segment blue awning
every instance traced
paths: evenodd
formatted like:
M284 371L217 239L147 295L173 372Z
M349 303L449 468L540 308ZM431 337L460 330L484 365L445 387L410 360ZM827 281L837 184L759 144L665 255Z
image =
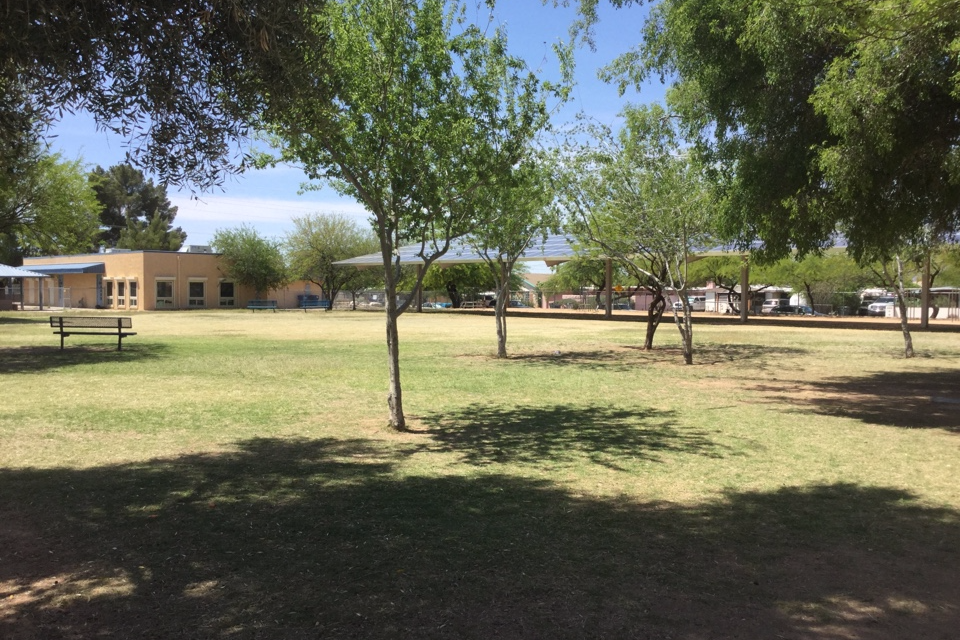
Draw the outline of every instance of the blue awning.
M57 264L29 265L29 270L39 273L50 275L77 274L105 274L105 265L101 262L93 263L79 263Z

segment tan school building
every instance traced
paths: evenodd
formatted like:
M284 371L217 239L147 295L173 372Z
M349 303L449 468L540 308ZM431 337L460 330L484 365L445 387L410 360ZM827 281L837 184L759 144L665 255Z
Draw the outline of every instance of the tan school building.
M73 308L97 308L119 310L162 310L243 308L257 295L251 288L240 286L225 276L220 267L220 254L212 253L205 246L186 252L109 250L103 253L25 258L23 268L51 276L44 281L24 283L23 298L26 305L41 298L36 287L43 286L43 305ZM320 294L320 288L310 282L296 282L278 290L267 292L261 297L277 301L280 308L297 308L299 295Z

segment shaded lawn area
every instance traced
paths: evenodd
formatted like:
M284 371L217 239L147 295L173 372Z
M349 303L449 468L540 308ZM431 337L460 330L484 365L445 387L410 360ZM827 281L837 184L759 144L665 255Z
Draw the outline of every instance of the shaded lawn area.
M662 326L654 352L642 352L643 327L613 323L511 318L511 358L496 360L492 318L406 314L401 324L401 364L410 433L385 430L383 323L379 314L268 314L192 312L137 314L138 337L120 352L100 341L77 339L61 352L39 322L0 322L0 366L4 407L0 414L0 638L15 640L110 638L615 638L851 640L956 639L960 628L960 447L957 405L933 400L959 394L960 346L954 335L916 335L919 358L904 361L898 333L769 327L697 327L695 367L682 367L675 333Z
M801 387L789 390L770 384L759 385L757 389L765 394L770 402L784 402L795 406L795 411L812 411L823 415L851 417L871 424L904 428L937 428L960 433L960 370L951 368L917 372L876 372L866 375L833 377L808 382Z
M398 475L397 462L411 452L360 440L258 440L244 441L236 452L85 469L9 470L1 472L0 593L7 609L0 619L0 638L174 637L287 638L582 638L586 637L677 638L956 638L960 584L957 579L960 514L954 510L920 506L908 492L843 483L736 493L695 506L577 496L544 482L498 474L444 477Z

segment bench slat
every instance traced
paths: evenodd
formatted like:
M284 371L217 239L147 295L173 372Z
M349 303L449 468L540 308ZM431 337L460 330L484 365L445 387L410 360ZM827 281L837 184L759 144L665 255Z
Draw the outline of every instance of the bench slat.
M128 317L91 317L69 316L50 316L50 323L51 327L69 328L104 328L108 329L113 328L132 328L132 318Z

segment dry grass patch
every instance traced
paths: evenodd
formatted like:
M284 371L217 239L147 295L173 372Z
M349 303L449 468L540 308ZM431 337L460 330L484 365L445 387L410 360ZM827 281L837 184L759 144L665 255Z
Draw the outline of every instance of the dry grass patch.
M902 360L898 333L777 327L696 327L696 366L682 366L673 327L662 326L654 352L641 351L643 325L511 317L511 358L496 360L493 318L466 315L406 314L401 321L401 365L410 432L385 429L386 358L381 315L361 313L236 312L136 313L134 337L120 354L101 342L70 339L64 352L50 346L54 337L28 313L0 317L0 365L6 401L0 417L0 637L21 640L88 637L375 638L751 638L840 639L951 638L960 626L960 491L955 480L960 458L954 406L929 401L960 389L960 348L953 334L916 335L922 359Z

